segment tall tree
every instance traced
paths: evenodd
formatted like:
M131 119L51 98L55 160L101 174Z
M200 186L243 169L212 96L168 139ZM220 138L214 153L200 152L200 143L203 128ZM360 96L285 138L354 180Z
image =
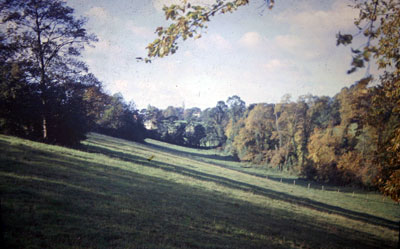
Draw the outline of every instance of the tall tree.
M84 27L85 19L78 19L73 16L74 10L67 6L65 1L57 0L3 0L0 4L0 16L2 20L2 25L6 31L6 42L16 47L16 53L7 60L14 61L23 61L30 66L26 72L29 83L38 85L38 92L40 96L41 103L42 135L43 140L47 140L49 136L48 122L51 114L51 102L56 87L72 80L70 79L87 70L84 63L79 60L79 56L84 46L97 40L93 34L88 34Z
M211 132L215 135L215 139L217 142L216 146L220 146L225 142L226 138L224 132L224 128L225 128L227 124L229 119L228 116L228 107L225 103L224 101L218 101L217 105L213 108L209 110L207 120L207 126L213 127L213 131Z
M241 118L241 117L244 113L246 109L246 104L239 96L235 95L228 98L227 103L229 108L228 111L230 118L233 122L234 123Z
M265 153L269 150L273 150L276 147L277 141L272 138L274 127L274 118L273 112L274 106L270 104L258 104L253 107L243 119L244 126L240 127L239 134L234 139L234 145L238 153L239 159L260 163L268 160Z
M398 134L400 130L400 115L398 106L400 102L400 93L399 89L400 83L400 2L395 0L370 0L362 1L356 0L354 8L359 11L359 15L354 23L366 39L366 45L361 49L352 49L353 56L352 67L348 72L351 73L374 61L383 72L380 76L381 85L376 86L372 103L372 111L368 113L369 124L378 129L378 134L376 163L379 167L378 186L383 193L390 196L396 201L400 201L400 167L398 158L400 157L398 149L400 142ZM352 43L353 35L339 33L337 36L337 45L347 45Z
M103 114L98 121L99 130L104 133L121 138L139 141L143 140L145 136L145 129L141 118L133 102L127 103L125 101L120 93L116 93L111 97L109 102L106 106Z

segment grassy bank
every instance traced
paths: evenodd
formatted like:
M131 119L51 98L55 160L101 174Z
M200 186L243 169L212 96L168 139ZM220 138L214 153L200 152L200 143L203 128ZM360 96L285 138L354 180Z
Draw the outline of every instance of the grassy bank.
M184 148L150 140L143 144L135 143L91 133L80 151L38 143L7 136L0 136L0 175L1 211L5 242L8 248L395 248L397 241L397 222L400 218L400 207L379 194L350 189L337 189L313 184L308 189L308 182L262 170L244 168L242 164L232 161L230 157L219 152Z

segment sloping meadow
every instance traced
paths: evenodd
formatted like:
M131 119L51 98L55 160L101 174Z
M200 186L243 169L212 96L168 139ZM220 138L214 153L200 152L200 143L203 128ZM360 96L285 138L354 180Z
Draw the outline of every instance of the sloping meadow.
M149 140L144 144L134 143L97 134L89 134L88 139L82 143L82 149L76 150L43 144L8 136L0 136L0 170L1 216L4 244L9 248L396 248L398 234L399 206L377 194L348 189L336 189L306 182L293 178L270 174L264 169L246 169L239 163L232 161L230 157L216 151L189 149Z

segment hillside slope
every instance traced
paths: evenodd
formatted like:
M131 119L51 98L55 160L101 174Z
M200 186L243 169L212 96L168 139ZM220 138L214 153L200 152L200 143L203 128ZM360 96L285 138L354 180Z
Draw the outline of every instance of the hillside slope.
M396 220L400 219L399 206L377 194L360 192L354 193L349 189L322 191L322 186L313 184L309 190L308 184L299 180L286 178L281 181L279 176L263 171L245 169L228 157L216 152L183 148L149 139L145 145L96 134L90 134L81 151L37 143L8 136L0 136L0 173L1 213L4 232L4 241L8 248L395 248L398 234Z

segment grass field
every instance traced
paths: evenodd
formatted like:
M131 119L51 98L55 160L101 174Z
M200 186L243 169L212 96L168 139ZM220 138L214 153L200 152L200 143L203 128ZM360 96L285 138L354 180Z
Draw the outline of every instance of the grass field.
M6 248L396 248L398 236L398 222L400 218L400 206L376 193L330 186L324 186L309 182L264 169L250 168L217 151L190 149L147 139L145 144L130 142L97 134L90 134L80 150L75 150L33 142L13 137L0 135L0 183L3 238Z

